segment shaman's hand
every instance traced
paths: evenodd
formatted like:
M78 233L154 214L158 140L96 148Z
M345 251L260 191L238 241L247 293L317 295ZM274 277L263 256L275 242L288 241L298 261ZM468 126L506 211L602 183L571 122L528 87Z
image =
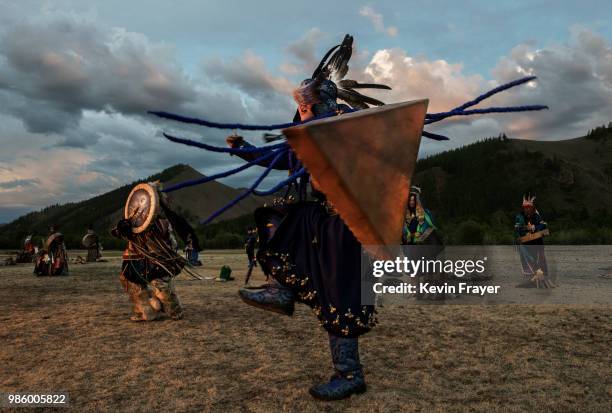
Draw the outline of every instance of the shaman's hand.
M239 148L245 144L244 138L240 136L236 135L231 135L226 138L226 141L229 147L234 149Z
M114 237L122 239L123 238L127 238L132 232L132 226L130 221L125 219L121 219L117 224L116 227L111 230L111 233Z

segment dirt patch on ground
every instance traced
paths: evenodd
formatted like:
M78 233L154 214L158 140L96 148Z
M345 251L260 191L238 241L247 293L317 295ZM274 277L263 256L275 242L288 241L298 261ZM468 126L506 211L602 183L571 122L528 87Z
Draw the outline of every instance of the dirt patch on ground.
M109 262L72 266L70 277L34 278L31 265L0 267L0 392L68 391L73 409L80 411L239 411L258 412L281 411L366 411L371 412L452 411L512 412L517 411L571 411L610 412L612 393L611 364L612 317L610 306L588 307L505 305L485 306L396 306L383 308L379 313L380 325L362 339L361 352L370 391L342 402L328 403L314 401L307 393L308 386L326 379L332 371L326 336L307 307L300 305L292 319L248 307L239 300L236 292L243 279L246 260L241 251L216 251L204 253L201 275L214 276L223 264L230 264L238 280L226 283L180 279L176 287L185 307L185 320L135 323L129 321L129 303L118 282L119 253L105 252ZM257 272L253 282L262 282L263 276Z

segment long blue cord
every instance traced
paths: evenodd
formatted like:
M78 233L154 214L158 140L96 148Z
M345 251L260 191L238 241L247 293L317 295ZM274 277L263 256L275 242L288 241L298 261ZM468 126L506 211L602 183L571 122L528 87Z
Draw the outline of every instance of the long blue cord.
M235 174L247 169L264 161L270 158L278 153L277 151L268 151L266 154L256 159L242 165L236 168L224 172L209 176L197 179L185 181L175 185L168 187L162 191L167 193L188 187L203 184L215 180L224 178ZM286 149L282 149L279 151L290 152Z
M169 192L187 187L201 184L236 174L274 156L271 162L250 188L220 209L211 214L202 224L208 223L238 203L250 194L265 196L273 194L282 188L293 183L301 177L306 175L305 167L301 167L298 171L268 190L258 191L257 187L270 172L281 157L286 153L289 157L290 164L292 164L292 153L287 142L266 146L259 147L251 146L243 148L233 148L219 147L188 139L177 137L164 133L165 137L170 141L215 152L227 153L240 155L259 152L264 154L260 157L241 166L212 176L180 183L168 188L163 192ZM425 116L425 124L431 124L455 116L466 116L493 113L504 113L545 110L549 107L544 105L510 106L506 107L494 107L465 110L496 94L514 87L536 79L536 76L528 76L499 86L447 112L432 113ZM303 122L294 122L270 125L254 125L235 123L221 123L159 111L148 112L159 117L184 123L222 129L261 130L275 130L288 128L326 117L335 116L337 113L328 113ZM438 140L448 140L448 137L423 130L422 135L427 138Z
M202 224L205 225L209 223L217 217L238 203L252 193L263 180L270 172L273 168L273 167L284 154L284 151L279 151L271 162L266 169L257 179L251 186L251 187L238 196L223 207L211 214Z
M164 137L173 142L208 150L208 151L235 154L244 154L262 151L268 151L283 148L290 148L286 141L278 144L260 147L253 146L242 148L219 147L199 142L184 138L180 138L164 133Z
M306 173L305 168L303 167L296 172L292 174L287 178L276 185L270 189L262 191L253 190L253 193L258 196L266 196L271 195L275 193L287 185L288 185L295 181Z
M450 111L430 114L426 114L425 124L431 124L450 117L457 116L466 116L478 114L497 113L504 113L543 110L549 107L545 105L541 105L498 107L485 108L466 111L467 108L473 106L494 95L501 92L536 79L536 76L528 76L499 86L481 95L476 98L457 107ZM275 130L288 128L304 124L319 119L336 115L336 113L328 113L314 118L304 122L294 122L270 125L255 125L235 123L224 123L214 122L203 119L193 118L162 111L150 111L149 113L159 117L184 123L193 124L214 128L225 129L260 130ZM437 140L448 140L446 136L430 133L424 130L423 136ZM182 143L179 138L166 136L175 142ZM220 152L241 153L245 152L231 152L231 150L214 150ZM205 150L205 144L201 144ZM252 151L258 150L249 148Z

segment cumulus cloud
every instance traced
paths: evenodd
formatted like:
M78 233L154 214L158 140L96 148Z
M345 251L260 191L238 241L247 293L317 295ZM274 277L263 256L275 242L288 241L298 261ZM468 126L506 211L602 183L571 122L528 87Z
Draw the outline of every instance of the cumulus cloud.
M506 55L500 58L489 79L477 74L466 74L461 63L454 63L443 60L431 60L424 56L410 56L406 51L399 49L379 49L360 73L363 79L387 84L394 89L390 92L381 92L376 95L388 103L421 98L430 98L429 112L445 111L471 99L491 88L506 82L528 75L538 75L538 80L496 96L480 104L479 107L509 105L545 104L551 106L549 111L512 114L488 115L485 119L481 117L458 118L427 127L432 131L448 134L457 138L456 142L463 144L470 139L499 135L502 131L515 138L542 139L560 139L581 136L590 128L610 121L612 110L612 47L608 40L586 29L574 29L567 43L550 45L539 48L532 44L519 44Z
M74 195L75 189L83 191L84 187L88 188L86 195L95 191L94 177L86 170L88 162L92 159L89 154L73 149L61 149L46 152L42 160L38 158L38 151L28 151L25 147L21 150L13 149L9 152L14 157L10 163L10 171L0 169L0 195L2 199L2 207L27 207L34 208L62 201L66 199L67 194ZM33 136L22 136L28 144L36 143L40 144L40 137ZM101 174L97 179L106 179Z
M73 16L52 15L48 21L39 19L6 26L0 36L0 116L2 148L0 152L0 216L3 221L8 216L51 204L84 199L157 172L181 161L210 174L242 163L239 159L192 149L168 142L161 135L161 129L220 145L228 131L207 130L159 120L146 114L147 110L160 109L218 120L251 123L274 123L292 118L293 112L290 103L290 81L272 74L261 57L250 51L233 60L212 62L207 70L187 76L175 59L173 48L163 44L154 44L143 35L78 19ZM225 182L242 187L259 172L255 169ZM231 65L241 65L233 71Z
M480 75L463 75L461 64L453 64L443 60L429 60L422 56L414 57L409 56L403 49L384 49L376 52L362 72L372 81L392 86L392 92L381 92L380 96L384 96L386 102L395 102L405 100L418 99L426 97L430 99L430 111L441 111L462 103L470 97L475 95L481 90L484 80Z
M384 33L391 37L395 37L398 35L398 31L397 27L393 26L385 26L384 21L383 15L375 11L373 7L369 6L363 6L359 11L360 15L370 20L374 27L376 31Z
M143 35L75 16L50 13L30 19L8 19L1 15L0 44L0 140L0 223L5 217L54 203L84 199L157 172L180 161L211 174L242 163L236 158L196 150L166 141L161 135L162 130L223 146L227 131L191 127L146 116L147 109L167 110L215 120L249 123L275 123L291 120L295 109L290 93L297 82L310 73L329 44L327 35L315 27L287 44L282 55L273 66L252 49L215 59L207 55L192 57L192 70L187 74L172 45L152 41ZM544 112L465 118L434 125L429 130L451 136L453 141L445 143L423 141L421 155L462 145L474 139L505 133L512 137L548 139L576 137L597 125L608 121L612 108L612 54L610 41L588 30L575 28L567 44L519 44L500 58L491 74L479 74L467 71L461 61L433 59L401 49L355 50L348 77L389 84L394 90L377 92L376 96L388 103L426 97L430 99L430 112L450 109L503 82L528 74L539 75L539 81L488 101L487 105L548 104L552 110ZM380 30L393 36L380 14L367 6L362 13ZM243 175L224 181L235 186L245 186L261 170L254 168ZM259 144L259 134L253 133L246 137Z

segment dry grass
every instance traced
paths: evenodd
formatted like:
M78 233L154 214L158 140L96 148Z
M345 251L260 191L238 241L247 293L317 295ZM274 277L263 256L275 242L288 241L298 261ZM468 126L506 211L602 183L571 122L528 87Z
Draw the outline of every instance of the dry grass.
M238 270L238 280L231 283L179 280L176 287L185 307L185 320L135 323L129 321L129 304L117 281L119 258L115 253L108 263L73 265L71 277L33 278L30 266L0 267L0 300L3 310L0 316L0 391L67 391L77 411L244 411L248 412L291 411L366 411L371 412L452 411L512 412L527 411L571 411L610 412L612 393L611 364L612 317L610 307L512 306L417 306L385 307L379 316L382 324L362 339L362 356L370 391L338 403L315 402L307 393L308 386L325 379L332 372L325 334L307 308L300 305L293 319L251 308L239 301L236 292L242 277L245 259L241 252L219 251L205 253L203 275L216 275L223 262Z

